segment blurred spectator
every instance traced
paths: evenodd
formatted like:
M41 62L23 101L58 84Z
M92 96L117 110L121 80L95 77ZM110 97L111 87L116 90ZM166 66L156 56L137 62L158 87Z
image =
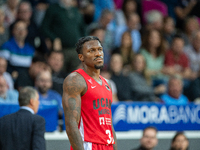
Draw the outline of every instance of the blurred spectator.
M118 47L119 47L121 43L121 39L122 35L125 31L129 31L131 32L132 42L132 48L134 52L138 52L139 49L141 45L141 36L139 31L140 29L140 19L139 15L135 13L131 13L131 15L130 13L127 19L127 23L128 24L117 27L115 33L116 31L115 40L115 46Z
M169 49L172 43L173 38L176 33L177 32L175 27L175 23L172 17L168 16L166 16L165 18L164 16L163 25L163 36L166 42L167 42L166 44L166 48Z
M140 48L140 53L144 56L146 63L146 74L150 81L152 80L152 85L155 86L159 85L160 84L164 84L167 79L163 74L162 72L164 65L164 57L165 51L166 51L163 43L163 39L161 34L158 30L154 29L149 29L151 30L147 30L143 38L143 44L141 50Z
M40 8L45 6L39 6L41 5L45 5L46 3L47 7L49 3L54 3L58 1L55 0L28 0L31 4L32 8L35 9L39 7Z
M53 82L52 89L56 91L61 95L62 95L63 87L63 82L66 76L67 76L67 72L66 74L62 69L64 61L64 56L62 51L53 51L49 52L47 61L49 66L51 67L52 71L52 80Z
M18 91L19 90L23 87L28 86L34 86L36 76L43 70L49 69L48 68L48 67L44 58L43 57L35 56L34 58L33 56L32 62L28 70L24 70L24 71L19 73L18 77L15 82L15 87Z
M169 16L171 16L174 20L177 28L182 29L183 29L184 19L188 17L189 16L195 16L200 17L199 14L199 6L200 4L198 0L160 0L163 2L168 6L168 12Z
M1 2L0 0L0 5L4 4L6 0L2 0Z
M103 13L103 10L107 9L113 12L114 12L115 8L114 1L112 0L94 0L95 9L94 16L94 21L100 20L98 19L100 18L102 11Z
M183 132L177 132L173 138L171 142L171 146L169 150L189 150L189 141L186 136L185 136Z
M131 150L152 150L156 147L158 143L157 134L157 129L154 127L147 127L143 130L143 134L141 139L140 140L140 146L138 148L134 149Z
M59 50L63 50L65 60L63 69L66 71L70 72L76 69L80 63L80 60L78 59L76 51L74 49L75 45L79 38L85 35L85 24L83 18L78 9L78 8L72 6L72 0L59 0L59 2L54 4L51 4L48 8L46 12L45 16L41 25L41 30L47 40L50 44L48 47L52 47L49 49Z
M184 40L184 45L191 45L192 41L192 37L194 33L195 35L195 31L196 32L200 29L199 26L198 22L197 17L189 17L184 20L184 25L183 34L184 32L183 36Z
M190 64L189 62L189 64L192 72L191 75L191 79L193 79L197 78L198 73L200 70L200 30L199 30L197 31L196 31L193 35L191 43L191 45L186 46L184 49L185 54L186 54L189 59Z
M133 42L131 35L132 34L128 31L126 31L122 34L121 43L120 47L118 47L114 49L113 49L112 53L118 53L122 55L123 61L123 67L126 67L127 69L129 68L130 70L130 66L134 56L134 51L132 49L132 40Z
M3 10L5 14L5 22L4 20L6 27L9 27L16 19L17 15L17 11L18 5L20 1L21 0L6 0L6 2L2 7Z
M56 0L29 0L29 1L31 4L33 11L33 19L36 24L38 27L40 26L43 19L46 11L49 5L49 3L54 3L58 1Z
M160 85L154 88L151 88L153 87L149 85L145 76L145 65L146 67L144 56L140 54L136 54L132 62L132 70L129 74L131 89L132 93L131 91L132 98L131 99L135 101L158 101L156 95L158 95L165 92L166 88L164 85Z
M37 90L39 94L39 100L41 104L56 104L58 107L58 114L61 118L62 116L62 111L63 113L62 104L62 98L60 94L55 91L51 89L52 85L52 76L49 70L44 70L46 71L42 71L37 75L35 83L35 87Z
M80 6L79 6L81 11L83 15L84 20L87 25L91 24L93 21L94 16L95 8L94 4L88 0L81 0L80 2Z
M118 9L122 9L122 7L124 0L114 0L115 5L115 9L118 10Z
M185 92L188 97L190 101L194 102L196 100L200 98L200 74L198 74L198 76L195 80L191 81L190 85L186 92Z
M112 26L113 14L110 10L106 9L102 11L100 18L98 21L91 24L90 25L87 30L88 30L87 32L91 33L92 30L96 28L100 28L99 27L104 29L105 31L104 39L102 42L103 47L104 51L104 62L106 66L109 62L110 57L110 53L113 47L114 35L114 28Z
M24 41L28 33L27 28L27 24L23 21L16 21L13 27L12 33L13 37L10 38L7 42L2 45L0 52L0 56L4 57L7 61L8 59L8 72L11 73L14 71L20 72L28 68L31 64L32 58L34 54L35 51L33 47Z
M37 26L33 20L32 15L33 13L32 8L30 2L26 1L21 1L23 2L19 3L18 11L17 16L17 20L21 20L25 22L27 25L28 33L26 38L26 42L27 42L32 46L35 48L36 52L43 55L48 52L48 51L44 38L39 31L38 27ZM10 28L12 29L12 24Z
M177 5L173 8L175 10L176 18L176 27L182 29L183 29L184 22L185 18L187 18L189 16L195 16L200 17L199 11L200 3L198 0L176 0L178 1Z
M158 13L162 15L162 17L165 16L169 15L168 14L167 6L162 2L159 0L142 0L141 5L142 20L143 24L146 24L148 22L147 19L148 21L147 17L148 19L151 15L151 19L150 18L151 22L153 18L152 19L153 15L154 17L158 17ZM155 21L157 22L158 20L157 19L159 18L154 18L154 22Z
M6 72L7 68L7 62L5 58L1 57L0 58L0 75L4 75L3 76L5 79L7 83L8 89L14 89L14 83L11 75L9 74L11 73Z
M46 148L46 142L44 137L45 131L45 119L42 117L35 114L38 112L39 104L39 98L38 94L36 90L30 87L25 87L24 89L20 90L19 97L19 102L20 108L17 112L4 116L0 118L0 136L1 150L20 150L24 149L28 150L33 149L45 150Z
M1 48L2 44L6 42L9 38L9 30L4 24L5 14L2 8L0 8L0 46Z
M98 26L99 27L96 27L90 30L90 31L89 35L98 37L102 44L103 42L104 44L106 30L102 27Z
M174 8L178 5L178 1L180 0L159 0L163 2L167 5L168 11L168 15L173 18L173 19L176 25L176 16Z
M172 43L171 50L168 50L165 55L165 63L164 61L165 67L164 72L169 75L179 74L183 79L187 79L190 78L191 74L191 71L189 65L189 61L186 55L183 50L184 46L184 41L182 37L183 36L176 35L173 39Z
M130 82L128 76L123 74L123 63L122 56L119 54L113 54L111 57L110 63L111 79L116 84L117 90L117 96L120 102L121 101L127 101L131 100L131 91Z
M163 27L163 16L161 12L157 10L153 10L149 11L147 14L146 12L145 18L146 22L145 27L144 25L145 30L155 29L161 31ZM144 33L145 35L145 32Z
M182 94L183 88L183 83L180 77L175 75L171 77L170 78L168 84L168 91L167 93L162 95L161 98L161 99L165 104L170 105L185 105L189 103L187 102L189 102L187 97L186 96Z
M110 82L112 91L112 98L113 102L118 102L119 101L117 95L117 88L115 83L110 79L111 77L111 73L107 70L101 70L101 76L110 81L107 82Z
M128 16L129 16L129 14L133 13L137 13L137 4L135 0L124 0L123 2L122 9L119 9L115 11L115 17L116 25L119 26L124 25L122 26L126 25Z
M35 23L31 20L32 14L32 9L31 5L29 1L23 1L19 3L17 13L17 19L22 20L28 24L26 25L32 25L30 24Z
M0 102L11 103L18 103L18 91L13 89L8 89L8 85L4 77L5 76L0 75Z

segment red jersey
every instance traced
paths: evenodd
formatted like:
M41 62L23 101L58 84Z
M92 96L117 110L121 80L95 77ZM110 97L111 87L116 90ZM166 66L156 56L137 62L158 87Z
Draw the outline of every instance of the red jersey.
M98 83L81 69L79 69L75 71L82 75L86 82L87 86L87 91L81 98L81 115L79 125L79 130L81 134L82 138L83 141L87 142L103 144L115 144L112 130L111 111L112 96L112 92L110 87L106 81L102 76L99 76L102 81L102 86Z

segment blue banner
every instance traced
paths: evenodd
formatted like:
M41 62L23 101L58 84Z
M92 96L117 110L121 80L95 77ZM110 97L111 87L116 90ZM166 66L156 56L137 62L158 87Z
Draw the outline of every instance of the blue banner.
M148 126L154 126L159 130L175 130L179 131L188 130L200 130L200 105L191 104L187 105L167 105L155 103L145 103L137 102L139 103L131 102L125 102L121 103L118 103L112 104L112 107L113 125L116 131L140 130L141 130Z

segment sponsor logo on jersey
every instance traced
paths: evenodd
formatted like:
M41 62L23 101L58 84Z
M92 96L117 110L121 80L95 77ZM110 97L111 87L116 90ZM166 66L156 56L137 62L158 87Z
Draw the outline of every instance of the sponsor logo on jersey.
M106 98L100 98L102 99L93 100L93 109L96 109L94 110L101 108L111 108L111 100L106 99L108 98L104 99Z
M93 89L97 86L91 86L92 90Z
M104 99L106 98L100 98L102 99L93 100L93 109L97 110L98 108L99 110L98 109L99 116L105 114L109 114L110 116L111 112L110 114L111 108L111 100L106 99L108 98Z
M108 125L111 125L111 118L101 117L99 117L99 121L100 125L106 125L104 124Z
M105 114L110 114L110 109L100 109L102 110L98 110L99 116Z

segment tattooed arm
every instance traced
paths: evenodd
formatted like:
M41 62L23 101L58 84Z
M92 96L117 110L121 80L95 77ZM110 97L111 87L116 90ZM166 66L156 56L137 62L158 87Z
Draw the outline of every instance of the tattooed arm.
M81 75L75 72L73 73L72 73L64 80L63 87L63 96L62 101L65 117L66 131L71 145L73 149L74 150L84 150L83 146L83 142L81 136L81 135L78 129L79 119L80 121L81 107L81 96L86 89L86 85L85 81Z

